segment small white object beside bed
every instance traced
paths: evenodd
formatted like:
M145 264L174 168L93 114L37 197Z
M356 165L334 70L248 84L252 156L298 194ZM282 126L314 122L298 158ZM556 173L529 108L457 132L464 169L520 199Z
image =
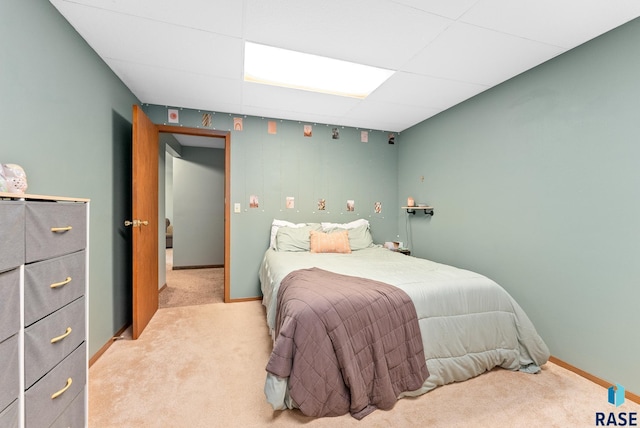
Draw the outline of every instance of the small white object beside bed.
M420 389L403 395L420 395L441 385L469 379L497 367L536 373L549 357L549 350L520 306L503 288L489 278L474 272L398 253L374 244L366 219L344 224L317 223L295 224L276 219L272 225L271 244L262 261L259 274L269 330L275 342L277 299L280 282L292 271L315 267L340 274L367 278L393 285L405 291L415 304L429 376ZM350 253L315 253L310 251L308 236L311 230L327 232L349 230ZM287 380L267 373L265 388L268 402L276 409L294 408L297 404L288 396Z

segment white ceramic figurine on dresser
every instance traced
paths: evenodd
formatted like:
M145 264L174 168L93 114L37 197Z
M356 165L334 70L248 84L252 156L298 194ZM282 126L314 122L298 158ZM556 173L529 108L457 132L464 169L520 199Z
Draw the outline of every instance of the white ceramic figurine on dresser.
M24 194L27 189L27 179L25 171L21 166L14 164L0 164L0 192L5 192L19 194Z

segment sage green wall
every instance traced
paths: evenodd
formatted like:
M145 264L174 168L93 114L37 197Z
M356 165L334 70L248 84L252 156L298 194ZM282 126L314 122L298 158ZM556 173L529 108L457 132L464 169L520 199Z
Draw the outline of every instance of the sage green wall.
M233 114L214 112L210 129L231 130L231 204L241 203L241 213L231 213L231 246L230 293L232 300L261 296L258 274L259 265L269 244L270 226L274 218L297 222L348 222L363 217L370 221L375 243L396 240L399 209L397 202L397 167L398 145L388 145L388 132L369 130L369 142L361 142L361 129L339 127L340 139L332 139L332 125L307 123L277 119L277 135L267 133L267 124L270 119L243 115L243 131L233 131ZM207 112L189 109L180 109L180 126L202 127L202 114ZM167 110L166 106L144 105L143 109L155 123L167 123ZM249 208L250 194L259 196L259 208ZM312 137L303 137L303 124L313 125ZM290 196L295 197L295 209L287 209L284 201ZM352 198L355 202L355 212L346 212L346 202ZM321 198L326 199L326 211L317 210L317 201ZM374 213L375 201L382 202L382 213Z
M129 260L130 246L122 221L130 214L131 110L137 100L132 94L48 1L1 0L0 5L0 126L3 135L0 144L0 162L21 164L28 176L28 193L91 198L90 245L89 351L91 355L111 339L114 333L130 320L131 297Z
M166 152L164 143L161 139L159 142L158 155L158 240L158 289L161 289L166 283L166 229L165 225L166 211L166 183L165 172L167 160L170 156Z
M636 20L403 132L399 160L400 201L412 196L435 206L435 215L431 220L422 215L399 219L400 230L409 229L414 254L483 273L504 286L526 310L554 356L610 382L617 382L640 394L640 309L640 229L637 217L640 207L640 20Z
M224 189L225 165L224 150L211 148L182 147L182 157L174 159L174 197L174 238L173 263L174 267L184 267L224 265Z
M165 215L173 224L173 217L174 219L173 210L173 163L174 157L167 153L165 161Z

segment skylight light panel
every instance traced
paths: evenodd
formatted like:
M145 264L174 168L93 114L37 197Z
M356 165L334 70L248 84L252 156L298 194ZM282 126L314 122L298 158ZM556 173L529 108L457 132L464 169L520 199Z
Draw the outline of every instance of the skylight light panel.
M297 89L363 99L367 96L393 75L395 71L325 57L247 42L245 44L244 81Z

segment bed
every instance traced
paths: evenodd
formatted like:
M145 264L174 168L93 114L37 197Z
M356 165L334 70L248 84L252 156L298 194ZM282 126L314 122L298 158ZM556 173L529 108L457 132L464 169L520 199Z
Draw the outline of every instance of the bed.
M428 260L402 254L373 243L368 222L364 220L344 224L326 223L295 224L275 219L272 225L270 247L265 253L259 272L268 327L275 347L278 343L278 297L281 283L295 272L318 269L341 275L381 282L398 288L408 295L415 308L428 376L418 388L400 393L397 398L421 395L439 386L472 378L496 367L533 373L537 373L550 356L548 348L521 307L501 286L481 274ZM289 377L280 377L268 371L265 383L266 400L276 409L299 408L296 397L290 395ZM313 249L313 237L329 238L342 234L342 248L330 244L319 252L317 243ZM344 236L348 239L348 249L344 248Z

